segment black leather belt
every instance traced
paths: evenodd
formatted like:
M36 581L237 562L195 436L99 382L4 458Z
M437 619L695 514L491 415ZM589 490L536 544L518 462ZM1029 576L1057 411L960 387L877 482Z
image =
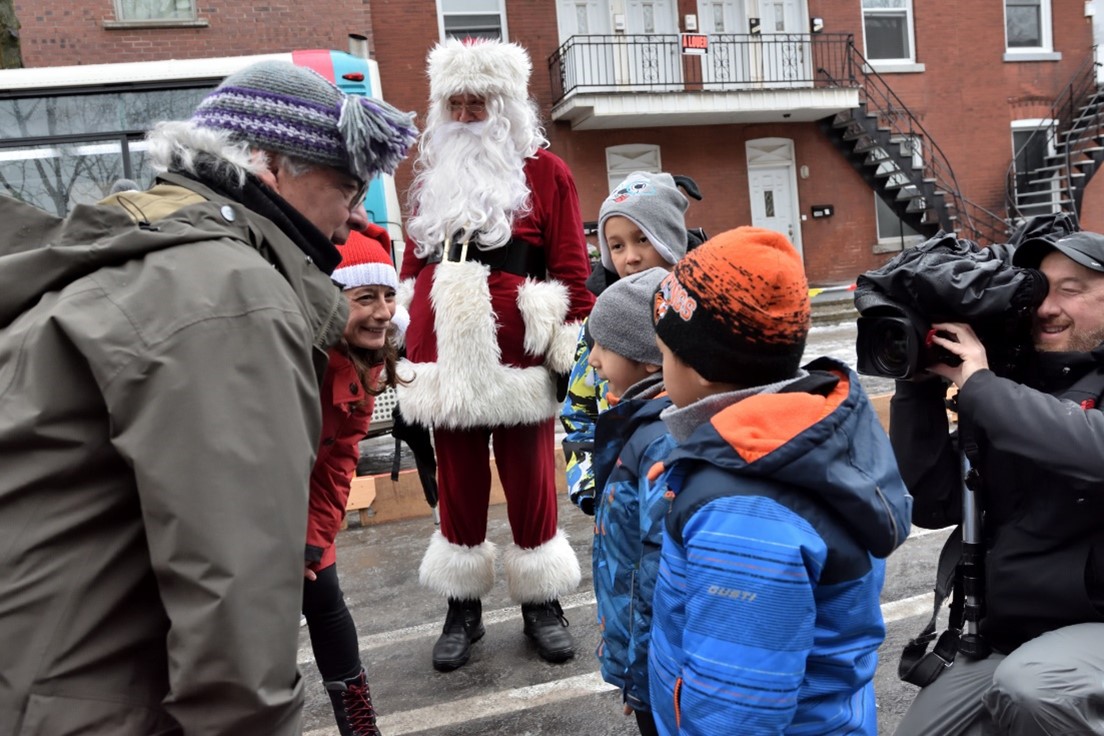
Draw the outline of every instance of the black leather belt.
M524 277L532 277L542 281L546 276L546 267L544 249L517 238L513 238L503 246L488 250L480 249L475 242L468 242L465 256L463 243L454 241L449 245L448 258L443 258L441 252L427 258L427 264L439 263L443 260L459 261L464 258L487 265L490 269L502 271Z

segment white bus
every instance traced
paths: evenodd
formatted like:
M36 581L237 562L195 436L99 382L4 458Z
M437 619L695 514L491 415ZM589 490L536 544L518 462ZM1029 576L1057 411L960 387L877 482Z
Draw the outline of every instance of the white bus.
M0 194L12 196L64 217L75 204L96 202L108 195L116 181L129 178L145 189L152 181L153 172L148 168L144 134L156 121L187 119L203 96L229 74L265 58L285 60L314 69L347 92L382 98L377 63L365 56L330 50L304 50L277 54L7 70L0 70ZM369 218L389 231L400 259L403 239L399 206L394 182L391 176L381 176L371 183L365 205ZM363 37L351 36L351 49L367 49Z

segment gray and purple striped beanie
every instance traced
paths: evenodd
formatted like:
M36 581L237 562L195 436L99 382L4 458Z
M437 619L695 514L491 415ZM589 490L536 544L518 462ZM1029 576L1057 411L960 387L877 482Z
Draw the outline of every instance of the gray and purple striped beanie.
M197 126L227 132L233 140L246 142L259 149L338 169L366 182L379 172L392 173L407 153L417 136L413 113L402 113L381 100L346 94L314 71L284 61L264 61L250 66L229 76L199 104L191 119Z

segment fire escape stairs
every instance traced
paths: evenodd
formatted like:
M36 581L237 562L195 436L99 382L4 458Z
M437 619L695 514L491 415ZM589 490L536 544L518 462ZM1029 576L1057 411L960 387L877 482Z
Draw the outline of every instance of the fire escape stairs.
M940 228L949 232L955 229L957 214L946 202L945 191L938 187L934 178L926 177L922 166L918 166L912 150L913 142L909 138L898 135L888 126L879 125L879 113L869 113L864 102L858 108L842 111L822 123L822 127L859 174L884 201L913 229L927 235L934 235Z
M1053 152L1046 155L1041 165L1018 177L1011 189L1010 208L1018 218L1048 210L1072 212L1080 214L1085 191L1094 174L1104 165L1104 90L1094 82L1086 96L1078 103L1068 121L1060 121L1053 130L1039 132L1049 136Z
M1011 230L1007 220L963 196L949 160L912 112L852 44L849 48L852 74L848 82L860 89L859 105L819 120L820 128L877 195L913 230L929 237L941 230L982 244L1005 243Z

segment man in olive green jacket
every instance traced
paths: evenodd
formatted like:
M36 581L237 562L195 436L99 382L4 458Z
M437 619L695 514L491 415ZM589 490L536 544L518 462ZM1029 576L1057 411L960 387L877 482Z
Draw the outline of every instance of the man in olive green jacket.
M41 736L184 734L288 735L300 733L301 685L296 660L309 475L320 428L318 384L327 351L344 328L347 306L327 275L339 258L335 247L356 224L364 185L378 170L392 171L414 138L410 119L383 104L348 97L313 72L271 62L239 71L202 102L190 121L161 124L151 135L151 156L167 171L149 192L120 192L96 206L77 206L65 221L11 199L0 198L0 662L0 733ZM279 116L281 137L270 136L262 122Z

